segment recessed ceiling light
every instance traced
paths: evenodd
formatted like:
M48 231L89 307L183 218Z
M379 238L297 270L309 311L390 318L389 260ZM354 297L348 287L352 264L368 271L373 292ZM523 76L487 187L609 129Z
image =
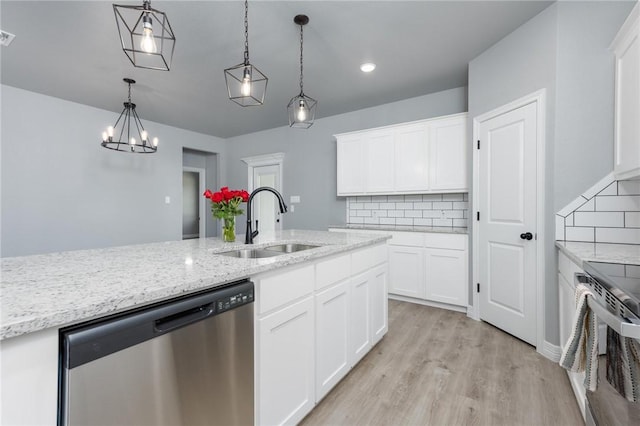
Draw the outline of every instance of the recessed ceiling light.
M373 63L363 63L360 67L361 71L367 73L372 72L376 67L377 66Z

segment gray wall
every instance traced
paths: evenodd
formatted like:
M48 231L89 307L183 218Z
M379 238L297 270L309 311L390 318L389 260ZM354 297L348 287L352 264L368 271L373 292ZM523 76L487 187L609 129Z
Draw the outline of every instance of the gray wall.
M606 49L634 4L628 2L556 2L469 63L469 116L474 117L545 87L547 96L546 118L545 229L537 232L543 232L546 240L545 255L546 266L545 279L545 339L552 344L559 344L558 327L557 276L554 222L554 213L612 170L613 129L612 125L613 103L613 55Z
M295 212L286 214L283 218L284 228L291 229L325 229L330 225L344 224L346 216L345 197L336 197L336 143L333 134L393 124L466 111L467 88L457 88L446 91L316 120L312 127L306 130L292 129L287 126L228 139L228 183L234 188L247 188L247 167L241 158L255 155L284 152L283 196L288 204L290 195L299 195L302 203L295 205ZM239 232L244 231L244 223L238 223ZM319 97L319 108L322 108L322 99ZM283 110L283 122L287 112Z
M2 85L1 200L2 204L1 255L5 257L67 250L82 249L181 239L182 207L182 147L220 154L221 161L225 157L225 141L221 139L143 120L143 124L152 136L159 136L160 142L158 153L145 155L116 152L100 148L101 132L118 118L118 114ZM217 172L224 176L224 160ZM165 195L171 198L171 204L165 204Z

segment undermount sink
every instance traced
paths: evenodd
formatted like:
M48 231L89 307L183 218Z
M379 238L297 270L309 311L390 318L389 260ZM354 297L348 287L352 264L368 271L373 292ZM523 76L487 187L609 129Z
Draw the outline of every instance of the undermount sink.
M294 243L282 244L269 246L264 249L275 252L288 253L292 253L311 249L316 248L321 246L317 245L299 244Z
M276 256L280 255L281 253L274 251L270 251L263 249L238 249L229 251L217 253L217 254L225 256L232 257L247 259L264 258Z

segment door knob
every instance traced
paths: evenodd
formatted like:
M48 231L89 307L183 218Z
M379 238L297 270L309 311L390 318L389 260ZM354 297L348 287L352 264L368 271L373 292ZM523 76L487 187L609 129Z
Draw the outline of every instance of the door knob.
M531 232L528 232L520 234L520 238L524 240L532 240L533 236Z

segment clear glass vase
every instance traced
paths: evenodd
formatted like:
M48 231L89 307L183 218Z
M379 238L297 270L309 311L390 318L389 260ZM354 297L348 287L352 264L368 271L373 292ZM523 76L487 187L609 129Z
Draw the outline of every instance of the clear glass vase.
M223 242L235 242L235 218L233 215L232 217L223 219Z

